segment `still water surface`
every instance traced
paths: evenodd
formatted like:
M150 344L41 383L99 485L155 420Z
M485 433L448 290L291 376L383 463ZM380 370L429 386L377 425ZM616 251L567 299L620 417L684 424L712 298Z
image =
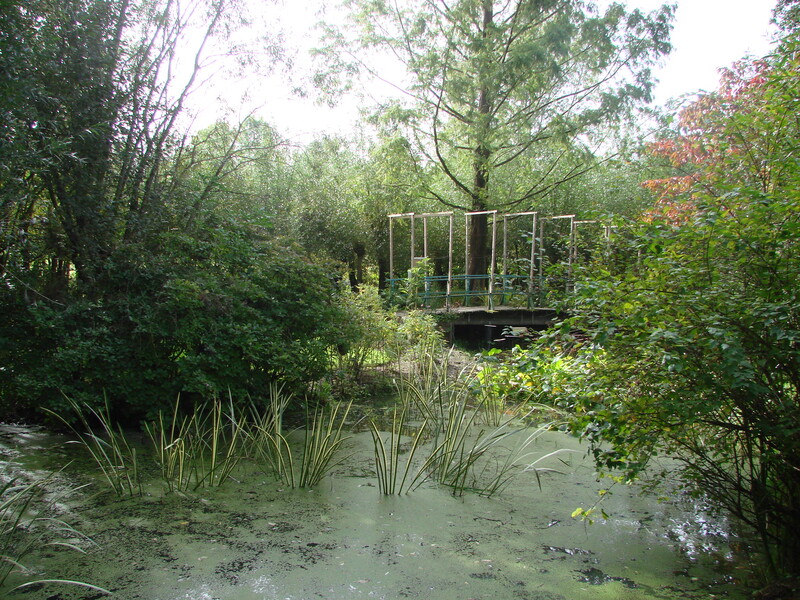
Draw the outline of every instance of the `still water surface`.
M447 489L428 483L406 496L386 497L378 494L369 432L360 432L347 443L353 456L315 491L286 489L256 468L243 466L226 486L185 495L165 493L155 481L143 497L120 500L104 492L99 478L88 488L56 499L62 518L91 537L95 544L86 554L51 550L32 563L49 577L77 579L108 588L120 600L305 600L309 599L542 600L613 600L749 598L747 565L739 553L744 545L734 536L724 518L713 515L679 494L660 499L656 493L641 495L636 487L614 487L602 506L612 518L588 525L570 517L575 508L592 506L605 482L598 482L584 451L571 436L550 431L537 441L533 453L540 456L559 448L575 448L566 463L551 462L561 473L523 473L499 496L487 498L469 494L455 499ZM80 450L63 439L25 428L5 427L0 432L0 460L19 470L44 471L75 456ZM55 585L16 593L13 597L70 600L105 597L82 589ZM58 476L66 489L88 477L79 459Z

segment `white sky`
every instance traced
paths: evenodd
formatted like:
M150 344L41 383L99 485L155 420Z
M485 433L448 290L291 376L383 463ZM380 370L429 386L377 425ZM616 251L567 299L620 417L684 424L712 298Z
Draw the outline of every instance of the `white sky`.
M729 66L746 55L763 56L769 52L771 35L774 28L770 25L771 12L775 4L775 0L679 0L672 35L673 51L657 74L659 83L655 91L655 102L662 105L671 98L701 90L710 91L716 88L719 78L718 68ZM651 10L662 4L656 0L628 0L628 6Z
M677 0L678 5L672 34L673 52L655 73L659 81L655 90L655 104L663 104L672 98L702 90L716 89L719 77L718 69L727 66L746 55L763 56L769 52L772 28L770 21L774 0ZM349 133L358 117L357 107L351 102L334 110L314 104L313 100L300 98L292 94L291 85L277 76L260 82L247 99L239 102L238 86L230 87L225 98L231 107L243 106L239 111L241 117L255 108L256 114L265 118L283 134L299 144L306 143L322 133ZM274 26L285 29L287 47L301 48L298 62L302 56L302 48L313 46L316 0L278 0L277 6L268 9ZM631 8L653 10L662 4L661 0L623 0Z

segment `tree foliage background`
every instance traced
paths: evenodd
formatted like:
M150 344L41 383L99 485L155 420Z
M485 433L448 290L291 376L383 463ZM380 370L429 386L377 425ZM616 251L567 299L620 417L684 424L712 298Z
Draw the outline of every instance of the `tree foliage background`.
M572 413L571 429L588 441L600 469L636 479L657 452L679 457L690 487L740 518L756 532L773 573L798 573L797 531L800 526L800 353L800 197L798 191L800 168L797 151L800 86L797 40L787 35L776 54L764 60L743 61L724 73L719 90L702 96L682 110L674 132L655 143L651 152L670 161L674 175L647 183L661 200L639 220L620 225L609 253L585 272L568 307L575 316L565 322L556 338L570 353L553 356L543 345L517 357L518 371L541 374L544 394Z
M613 124L624 122L638 104L649 100L653 81L649 68L670 50L669 37L673 8L667 5L649 14L613 3L603 12L595 4L565 0L497 2L492 0L460 0L452 3L430 0L421 3L349 0L343 4L351 17L352 36L342 29L329 28L321 80L335 87L336 82L352 83L354 73L364 72L386 82L385 62L395 61L403 66L408 79L388 82L402 90L405 99L378 107L382 120L401 124L423 163L436 166L436 177L427 181L426 195L449 207L469 211L538 209L551 190L590 171L610 150ZM471 220L469 274L487 273L487 216L479 215Z
M179 392L187 401L223 394L258 396L276 378L299 384L312 381L324 372L327 352L340 336L333 275L308 259L301 249L277 235L260 187L251 180L257 175L279 170L278 137L267 125L249 118L237 126L218 125L191 138L184 133L184 109L207 53L237 28L242 14L234 1L201 0L185 3L126 0L4 1L0 29L0 128L3 171L0 181L0 300L4 317L0 338L0 392L6 417L21 417L40 407L60 408L65 396L97 405L105 392L119 416L140 415L171 403Z

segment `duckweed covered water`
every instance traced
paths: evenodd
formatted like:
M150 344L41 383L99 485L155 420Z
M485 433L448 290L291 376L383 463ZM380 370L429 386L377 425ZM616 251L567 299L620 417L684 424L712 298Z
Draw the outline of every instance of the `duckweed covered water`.
M91 488L59 499L60 516L91 537L95 543L86 554L48 549L31 564L51 577L76 579L102 586L123 600L230 600L383 599L468 600L695 599L748 597L745 566L733 550L740 545L724 520L699 509L697 504L677 496L662 502L631 487L616 487L602 505L612 518L589 525L569 517L576 507L593 505L602 484L595 480L591 465L573 438L551 431L540 438L533 452L543 455L557 448L578 448L566 464L554 461L547 465L563 470L538 477L533 473L522 473L499 497L487 498L469 494L455 499L446 488L427 484L408 495L383 497L377 491L369 432L360 432L348 442L354 456L314 491L285 489L271 477L252 467L243 467L225 487L186 495L166 494L154 483L145 497L120 500L104 492L99 480ZM0 434L0 459L19 470L49 469L80 450L57 438L23 428L5 428ZM52 585L16 591L12 597L69 600L105 597L84 589ZM67 489L84 479L75 464L58 476Z

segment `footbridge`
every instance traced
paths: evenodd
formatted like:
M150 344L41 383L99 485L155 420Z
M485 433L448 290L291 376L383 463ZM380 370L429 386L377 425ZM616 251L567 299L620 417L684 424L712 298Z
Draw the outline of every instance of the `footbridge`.
M555 317L554 300L573 290L573 271L577 264L590 258L598 249L607 248L612 228L594 220L583 220L572 214L544 216L537 212L501 213L495 210L470 212L403 213L389 215L389 275L387 286L391 299L398 305L447 315L446 321L454 326L489 327L546 327ZM483 216L487 222L485 249L471 248L470 242L473 219ZM471 257L476 252L485 252L486 273L467 273Z

